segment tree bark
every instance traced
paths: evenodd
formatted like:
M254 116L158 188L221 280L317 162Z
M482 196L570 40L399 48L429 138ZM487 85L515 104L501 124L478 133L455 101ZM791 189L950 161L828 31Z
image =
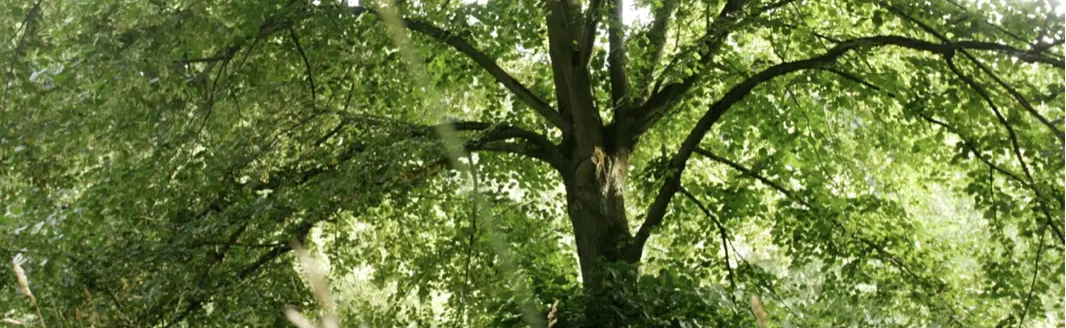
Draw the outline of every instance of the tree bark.
M588 300L585 306L585 327L610 327L619 326L624 318L616 316L619 311L626 312L620 291L632 289L637 273L635 264L640 261L640 251L634 252L630 246L633 240L625 210L625 182L629 156L628 151L617 151L609 153L597 148L590 157L576 161L570 174L564 175L567 197L567 209L574 232L578 253L584 291Z

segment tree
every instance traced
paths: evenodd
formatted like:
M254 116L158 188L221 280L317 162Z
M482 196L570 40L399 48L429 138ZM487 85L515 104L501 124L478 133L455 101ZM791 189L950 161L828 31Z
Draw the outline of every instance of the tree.
M434 291L449 291L450 321L471 323L471 312L506 323L497 306L523 309L528 325L543 319L553 298L564 298L560 325L599 327L675 325L706 321L726 325L750 321L736 295L771 293L789 277L738 259L735 230L762 228L788 271L823 270L816 305L859 299L886 312L875 319L849 319L842 307L788 315L785 321L843 325L882 320L881 324L977 326L1033 322L1035 313L1061 310L1062 259L1063 225L1063 16L1049 2L865 1L634 1L648 19L628 20L625 0L549 1L400 1L395 5L296 1L228 3L157 1L122 5L99 1L6 6L5 22L20 29L6 46L2 149L6 238L38 263L61 322L73 322L84 306L104 306L93 314L108 325L153 326L193 325L201 320L281 325L280 317L240 308L268 309L309 300L289 267L272 265L293 249L288 242L318 243L340 269L371 263L382 286L390 280L426 299ZM978 222L977 236L941 241L930 216L914 213L926 192L958 206L952 220ZM353 246L313 234L357 234L368 224L376 239ZM518 194L547 195L561 185L560 204L521 205ZM504 290L509 276L530 277L511 296L474 296ZM717 305L698 292L709 284L730 286ZM951 270L951 264L979 262L976 277ZM545 242L557 231L571 235L572 247ZM453 197L456 189L471 191L473 208ZM692 255L698 244L723 257ZM962 245L990 245L987 251L963 252ZM577 251L576 268L566 257L568 247ZM385 249L380 257L351 249ZM663 261L649 260L653 243ZM570 221L561 226L551 218L563 215Z

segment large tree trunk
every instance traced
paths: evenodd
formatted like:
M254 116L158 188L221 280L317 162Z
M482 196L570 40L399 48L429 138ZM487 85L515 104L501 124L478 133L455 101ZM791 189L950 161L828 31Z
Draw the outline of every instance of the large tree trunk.
M625 210L624 187L628 162L628 152L605 153L597 148L590 157L576 162L571 175L565 178L567 197L567 209L574 231L585 293L591 300L585 305L586 325L592 327L612 327L621 324L615 310L622 308L617 292L634 286L619 286L635 282L636 270L635 264L640 260L640 253L631 247L632 239ZM607 269L619 269L613 274L607 274Z

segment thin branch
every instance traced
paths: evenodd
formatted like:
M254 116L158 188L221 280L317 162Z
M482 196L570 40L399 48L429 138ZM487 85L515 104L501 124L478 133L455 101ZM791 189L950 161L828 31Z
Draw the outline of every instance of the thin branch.
M218 62L216 61L230 60L233 56L225 55L218 56L214 56L202 58L182 59L178 59L171 61L174 63L184 64L201 63Z
M1018 41L1024 42L1028 42L1028 41L996 24L994 24L984 19L981 19L980 22L985 24L1014 39ZM983 13L971 13L969 9L955 0L945 0L945 1L962 10L964 14L971 15L975 15L980 17L984 17Z
M978 148L976 142L958 129L945 122L936 119L921 111L915 111L916 115L928 122L941 127L959 137L963 146L979 160L984 163L991 169L1001 173L1033 192L1034 196L1040 203L1040 209L1043 213L1047 221L1052 221L1050 212L1046 204L1050 201L1038 188L1033 181L1024 179L1015 173L1008 170L994 163L990 158L986 158ZM898 100L903 100L899 96L889 91L883 89L849 73L830 68L819 68L822 70L830 72L875 90L883 92L887 95ZM1050 227L1055 235L1061 241L1065 239L1062 232L1056 225L1052 224ZM1063 203L1061 198L1055 199L1061 207Z
M463 288L460 293L460 297L457 313L463 316L465 322L468 318L465 308L466 302L466 298L470 288L471 258L472 258L477 228L478 204L476 197L472 197L471 205L470 226L471 230L468 237L468 242L466 252L464 275L464 281ZM468 156L471 178L473 186L473 195L480 195L480 186L478 174L477 165L474 160L473 156ZM457 327L460 321L457 318L456 325Z
M736 289L735 274L730 262L730 258L728 248L729 241L726 229L720 222L715 215L710 212L703 203L699 201L696 197L685 188L681 186L680 192L696 205L707 217L711 219L719 231L720 236L725 259L724 263L727 269L730 285L733 292L729 295L733 303L736 303L735 295Z
M779 1L772 3L762 7L757 10L759 12L764 12L774 10L783 6L788 5L796 1L797 0L779 0Z
M695 152L708 158L731 167L736 170L769 186L791 199L793 199L799 202L808 208L814 208L811 204L805 200L794 195L791 191L763 176L735 162L723 157L719 156L704 148L700 147L695 150Z
M945 122L936 119L920 111L915 111L916 115L928 122L941 127L960 138L962 145L978 159L994 170L1006 176L1025 187L1030 189L1035 192L1036 187L1015 173L1008 170L992 162L991 159L983 156L975 141L955 127ZM818 69L838 75L846 79L860 84L874 90L882 92L895 99L902 101L902 97L890 91L884 89L850 73L832 68L823 67ZM1046 201L1048 199L1042 198Z
M660 225L670 201L680 186L680 179L688 160L704 136L729 108L744 98L757 86L779 76L807 69L816 68L832 63L845 54L851 51L891 45L904 48L938 54L947 58L953 55L956 49L954 45L932 43L927 41L899 36L883 35L881 36L862 37L843 42L821 55L803 60L778 64L766 69L735 86L711 106L690 132L671 161L672 175L667 177L655 199L648 209L646 218L637 233L634 247L642 247L654 228ZM1026 165L1025 171L1029 171Z
M697 123L682 144L678 152L672 159L670 165L673 170L672 175L668 176L647 212L647 216L636 234L635 247L642 247L654 228L660 225L670 201L680 187L680 178L686 166L687 161L698 146L703 137L725 112L734 104L742 100L757 86L776 77L805 69L814 68L834 61L849 51L864 47L881 46L889 44L907 46L936 48L938 45L919 40L893 36L876 36L851 40L840 44L822 55L803 60L778 64L762 71L730 89L724 96L714 103Z
M289 27L288 30L290 36L305 66L310 89L312 99L311 100L312 109L316 108L316 103L317 95L312 66L304 50L299 41L299 39L294 28Z
M1063 131L1059 129L1048 119L1042 115L1014 88L998 76L986 65L981 62L967 51L963 50L959 51L972 62L981 70L991 77L994 81L1007 91L1025 110L1042 123L1058 138L1060 145L1066 142L1066 138L1063 134Z
M599 22L602 16L599 12L599 8L603 5L603 0L591 0L584 17L584 26L581 31L582 33L579 43L579 60L577 64L578 67L586 67L588 64L594 51L595 38L597 34Z
M1008 133L1009 140L1011 144L1011 149L1022 170L1029 184L1033 185L1033 190L1037 198L1045 198L1040 188L1037 188L1037 184L1031 173L1030 169L1021 152L1021 148L1017 133L1012 126L993 101L990 94L984 88L962 72L954 63L951 56L945 56L945 59L951 71L979 94L989 106L995 115L1000 124L1004 126ZM1045 207L1043 210L1048 211ZM1045 215L1050 215L1046 212Z
M493 60L462 38L449 31L442 29L420 20L406 18L402 20L407 29L415 31L444 43L468 57L485 70L510 91L520 100L557 127L565 131L569 129L570 123L560 113L505 71ZM348 11L357 16L366 13L372 13L379 17L381 16L375 11L365 7L347 7Z
M34 33L35 25L34 19L41 13L41 5L44 0L37 0L27 13L22 24L20 25L19 30L14 34L12 40L20 31L22 32L16 44L16 53L20 55L24 54L25 50L26 42L25 42L29 34Z
M1065 139L1061 131L1045 118L1036 111L1027 100L986 66L964 49L957 50L974 63L977 67L995 80L999 85L1007 90L1015 100L1021 104L1028 112L1039 120L1053 132L1059 140L1061 145ZM939 39L945 44L953 44L946 36L920 20L911 16L892 6L885 7L891 12L917 25L923 30ZM945 58L949 66L955 74L964 80L976 90L978 87L975 82L964 76L955 66L953 62L953 54L944 54ZM994 111L1004 124L1007 124L995 107L987 93L987 91L977 90L993 108ZM1017 146L1013 130L1010 126L1007 126L1012 138L1012 142L1017 149ZM1028 171L1023 161L1023 170ZM1061 64L1058 67L1063 68Z
M745 167L737 163L716 155L702 148L699 154L704 155L713 160L731 167L773 188L791 200L799 203L814 211L824 211L827 209L809 202L790 190L755 172L751 169ZM907 265L900 259L882 246L871 240L850 231L850 237L858 241L867 247L876 251L882 255L898 269L903 273L908 275L916 281L925 280L918 275ZM829 221L833 224L843 233L847 233L846 227L834 218L829 217ZM810 215L810 212L803 212Z
M944 35L940 33L933 28L929 25L914 17L905 13L900 9L888 4L883 4L884 7L890 12L898 16L919 26L919 28L935 37L945 44L952 44L951 40Z
M1012 47L1008 45L988 42L972 41L958 41L954 43L958 48L967 49L993 51L1015 57L1024 62L1033 63L1041 63L1050 65L1061 70L1066 69L1066 62L1060 59L1048 57L1041 54Z
M1040 260L1044 249L1044 238L1045 240L1047 226L1051 225L1051 221L1048 221L1045 225L1044 229L1041 229L1040 234L1039 245L1035 255L1034 266L1031 282L1027 296L1024 303L1023 311L1020 317L1019 322L1017 327L1023 327L1034 293L1036 280L1038 276Z
M943 128L947 131L954 134L960 138L963 146L965 148L977 158L992 169L1004 175L1026 187L1032 189L1036 187L1015 173L1008 170L994 163L990 158L986 158L977 147L973 139L964 134L958 129L945 122L936 119L921 111L915 113L925 121Z
M287 244L282 244L261 255L258 259L238 272L237 276L239 280L243 280L255 273L263 266L292 250L291 245Z

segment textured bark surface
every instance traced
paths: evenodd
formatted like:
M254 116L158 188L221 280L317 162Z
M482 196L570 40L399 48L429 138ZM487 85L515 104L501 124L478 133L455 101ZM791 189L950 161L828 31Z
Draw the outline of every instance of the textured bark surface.
M582 271L586 278L586 285L596 284L594 270L597 257L609 261L622 261L632 263L640 260L627 252L629 244L632 240L625 211L624 186L627 161L627 156L621 155L611 156L598 151L590 159L584 160L575 165L573 176L566 187L568 212L574 230Z
M597 148L589 157L575 163L571 172L565 179L567 195L567 208L575 236L585 293L595 301L586 303L585 316L589 327L609 327L617 324L613 309L621 308L623 304L615 304L622 296L613 294L620 290L618 284L632 283L636 279L621 279L616 275L608 275L607 268L617 268L619 264L636 264L639 260L640 252L634 252L631 246L633 241L626 213L624 188L628 163L628 152L606 153ZM635 274L634 266L629 266L626 272Z

